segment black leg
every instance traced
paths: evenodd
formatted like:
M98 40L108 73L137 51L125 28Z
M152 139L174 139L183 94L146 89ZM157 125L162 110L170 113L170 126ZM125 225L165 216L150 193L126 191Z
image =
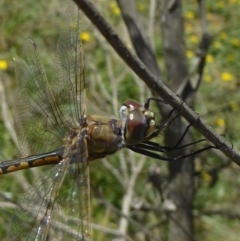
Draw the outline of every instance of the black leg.
M179 117L182 115L179 114L172 118L171 117L174 111L178 108L180 107L175 107L177 108L173 108L169 113L167 117L165 122L163 124L156 126L156 130L149 136L148 137L147 139L149 140L153 138L158 136L160 132L164 130L166 128ZM183 101L181 104L182 106ZM149 99L153 100L150 98L149 98Z
M188 157L193 156L200 153L210 149L219 149L219 148L215 146L211 146L211 145L193 152L179 156L174 158L166 156L159 155L158 153L152 152L147 149L144 149L140 147L139 148L137 144L136 146L129 146L125 147L137 153L153 158L160 160L171 162L169 161L176 161L181 160Z
M159 98L151 97L147 99L144 105L145 110L146 109L149 109L150 103L150 101L163 102L161 103L168 104L163 100Z

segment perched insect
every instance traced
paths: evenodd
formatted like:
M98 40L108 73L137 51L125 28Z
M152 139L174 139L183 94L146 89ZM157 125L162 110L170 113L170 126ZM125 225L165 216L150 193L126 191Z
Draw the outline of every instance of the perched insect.
M161 125L156 124L153 112L149 110L150 101L162 101L156 98L149 98L144 105L134 100L127 100L120 109L120 120L103 116L91 115L86 115L85 96L85 84L83 60L81 43L79 39L80 29L80 11L75 7L71 6L68 11L66 17L58 43L54 67L54 73L51 79L47 79L44 68L40 60L37 45L33 40L28 39L23 46L23 53L24 59L15 60L16 74L18 82L17 89L15 126L21 148L26 157L15 160L4 161L0 165L0 174L4 174L33 167L53 164L57 164L42 176L21 200L18 208L14 214L14 218L9 230L8 240L91 240L89 190L89 162L112 154L123 148L127 148L131 150L153 158L169 161L178 160L208 149L204 148L195 152L174 158L161 155L158 152L166 152L187 146L179 146L190 126L186 130L175 147L170 148L151 141L155 137L177 117L171 118L173 111L169 114L169 118ZM70 222L72 229L67 228Z

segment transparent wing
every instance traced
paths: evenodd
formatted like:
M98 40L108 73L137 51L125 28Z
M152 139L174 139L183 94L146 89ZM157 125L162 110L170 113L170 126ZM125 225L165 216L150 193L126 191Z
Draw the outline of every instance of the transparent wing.
M66 135L72 126L76 126L79 119L84 113L84 99L85 95L84 91L85 85L83 74L83 66L81 48L81 44L79 40L80 26L80 13L76 6L72 3L68 10L58 42L56 54L53 65L53 74L51 80L48 79L43 66L40 60L36 43L30 39L26 40L23 46L23 60L16 60L15 64L17 80L17 88L15 112L15 125L19 140L19 144L22 150L25 155L34 154L50 151L60 146L62 140Z
M63 241L67 240L76 241L84 240L85 241L90 240L89 216L88 189L89 181L88 174L85 163L87 158L85 151L81 150L81 154L78 150L78 152L81 156L77 163L67 158L47 172L36 182L34 186L30 188L20 201L19 206L14 212L13 220L9 230L8 241L28 241L32 240L39 241L52 240Z
M25 154L35 154L50 151L61 146L64 138L68 138L67 134L72 134L72 128L81 128L79 122L81 117L85 111L84 103L85 93L85 85L81 47L79 39L80 27L80 14L76 6L72 3L68 10L59 39L53 66L53 74L51 79L48 79L43 66L40 60L36 43L32 40L28 39L23 46L23 54L24 60L15 60L17 80L16 111L15 122L20 146ZM65 158L56 166L46 173L35 184L20 201L20 206L14 213L14 217L9 231L8 240L33 240L37 241L54 240L87 240L90 236L89 225L89 192L88 194L89 181L87 169L87 149L86 142L83 132L79 137L74 146L66 147Z
M57 46L56 57L54 63L54 68L53 77L50 83L51 88L54 90L53 92L56 99L57 103L64 103L61 111L63 111L67 117L71 118L71 123L77 124L80 118L85 112L84 99L85 101L85 85L83 60L83 55L80 40L80 13L78 9L73 2L68 9L68 13L65 18L65 23L61 29L61 34Z

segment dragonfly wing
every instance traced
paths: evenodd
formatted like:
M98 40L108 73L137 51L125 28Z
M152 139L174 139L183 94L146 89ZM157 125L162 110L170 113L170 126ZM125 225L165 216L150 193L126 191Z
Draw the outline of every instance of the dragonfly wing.
M19 140L19 144L25 154L33 154L50 151L62 145L61 141L68 133L72 127L80 127L79 122L85 111L84 101L85 97L85 83L81 48L81 44L79 40L80 28L80 13L76 6L72 3L67 13L58 42L52 78L48 79L43 66L40 60L37 45L33 40L28 39L23 46L23 60L16 60L16 72L18 83L18 87L15 122ZM69 146L69 153L65 153L65 158L56 166L46 173L38 181L27 193L19 203L21 204L14 214L13 222L9 231L8 240L33 240L37 241L54 240L88 240L90 233L88 226L89 216L89 196L88 189L89 185L86 140L82 136L77 140L76 147ZM31 144L29 148L27 142Z
M55 149L61 145L61 141L69 131L71 126L77 126L80 118L84 112L85 83L83 71L83 66L81 45L79 37L80 31L80 13L76 6L72 3L69 7L58 42L55 60L54 59L52 79L48 79L44 68L39 57L39 52L36 43L30 39L26 40L23 46L23 59L15 60L15 65L17 80L17 93L15 111L15 125L19 140L19 144L22 150L25 155L36 154L42 152L47 152Z
M55 117L51 110L51 96L46 87L47 80L44 68L39 58L37 47L34 41L29 39L23 44L23 51L26 57L25 60L15 60L15 65L17 80L17 89L15 105L15 127L18 135L19 145L25 155L34 154L41 152L46 152L52 150L57 147L58 143L55 145L54 141L61 140L63 132L62 126L59 126ZM30 143L31 147L27 144Z
M69 240L73 241L80 240L85 241L90 240L89 216L88 191L89 179L85 163L86 163L86 156L82 155L81 161L85 161L81 163L70 163L69 159L64 160L43 175L28 191L20 201L20 204L14 213L13 220L8 233L8 241L36 241L55 240L62 241Z
M66 117L71 118L70 122L77 124L80 118L85 112L85 83L84 74L83 57L82 46L80 40L80 28L81 22L80 15L80 11L73 2L69 7L65 19L64 23L61 28L61 31L57 46L56 55L54 61L54 66L53 77L49 83L53 92L57 103L64 103L64 105L57 105L61 107L60 111L64 113Z

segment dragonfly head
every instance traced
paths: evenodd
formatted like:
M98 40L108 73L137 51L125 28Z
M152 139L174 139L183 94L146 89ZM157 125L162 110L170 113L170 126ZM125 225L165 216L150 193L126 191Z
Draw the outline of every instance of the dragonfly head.
M140 143L144 141L150 134L154 132L156 126L155 125L155 121L154 114L153 112L146 108L140 103L134 100L130 99L125 102L121 107L119 113L120 111L120 115L122 122L122 136L123 142L127 145L135 145Z

